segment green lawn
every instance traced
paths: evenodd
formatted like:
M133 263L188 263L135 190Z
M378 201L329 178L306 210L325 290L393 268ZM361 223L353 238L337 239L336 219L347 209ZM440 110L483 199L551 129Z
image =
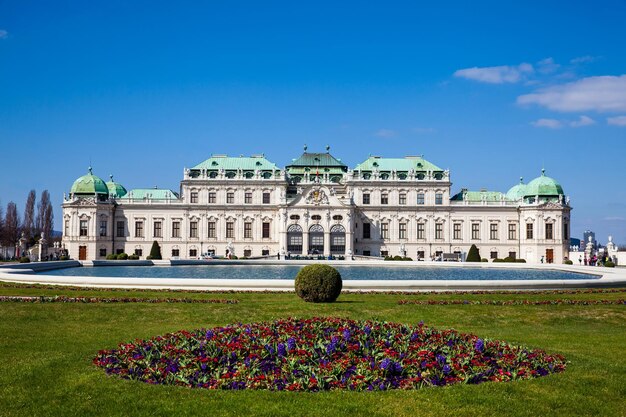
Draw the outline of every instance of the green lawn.
M589 306L548 305L544 306L439 306L397 305L400 299L618 299L626 297L626 293L440 295L343 294L336 303L324 305L304 303L293 294L147 292L143 291L99 291L19 287L0 284L0 295L51 295L121 297L173 297L238 299L240 304L154 304L140 303L118 304L60 304L0 303L0 416L81 415L334 415L409 415L413 416L472 415L626 415L626 305ZM473 333L485 338L501 339L565 355L570 363L565 373L528 381L426 389L413 391L296 393L255 391L227 392L156 386L109 377L90 363L97 350L115 347L118 343L178 330L274 319L291 316L308 317L317 315L349 317L355 319L378 319L414 324L423 320L427 325Z

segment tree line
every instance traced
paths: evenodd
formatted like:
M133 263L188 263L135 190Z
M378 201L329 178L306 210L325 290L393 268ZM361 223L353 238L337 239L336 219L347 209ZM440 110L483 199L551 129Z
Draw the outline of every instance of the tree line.
M22 219L15 203L11 200L7 205L5 212L0 204L0 246L8 248L15 247L23 232L28 246L32 246L40 239L42 234L47 241L51 244L54 224L54 218L53 209L48 190L43 190L38 203L36 200L36 190L31 190L28 195Z

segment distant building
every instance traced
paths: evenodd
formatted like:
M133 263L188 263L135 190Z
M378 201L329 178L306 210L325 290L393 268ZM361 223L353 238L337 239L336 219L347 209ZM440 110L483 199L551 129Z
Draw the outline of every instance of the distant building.
M598 248L598 244L596 239L595 236L595 232L587 230L588 231L584 231L583 236L583 241L585 246L589 240L590 236L591 237L591 241L593 244L593 248L596 249Z
M184 171L179 193L165 189L136 189L128 191L112 179L106 183L89 169L88 173L75 181L63 203L63 244L74 259L104 259L108 254L125 252L146 256L154 240L158 241L164 258L197 258L205 254L223 256L229 253L241 257L276 255L373 256L398 255L427 260L454 253L464 255L474 243L484 258L514 257L537 263L541 261L561 263L569 255L570 205L559 183L543 173L526 185L521 181L507 192L462 190L455 194L451 193L450 173L419 156L392 158L371 156L352 169L329 153L311 153L305 152L282 169L261 155L240 158L217 154Z

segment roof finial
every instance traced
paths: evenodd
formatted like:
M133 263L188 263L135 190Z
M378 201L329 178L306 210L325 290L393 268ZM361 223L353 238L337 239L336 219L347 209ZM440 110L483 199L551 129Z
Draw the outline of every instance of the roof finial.
M113 174L110 174L109 177L110 177L110 181L113 182Z
M542 176L545 176L545 168L542 168L541 173L542 171Z
M327 153L329 153L330 147L329 145L326 145L326 149Z
M307 150L307 146L308 145L304 144L304 152L308 151Z
M523 184L523 178L524 177L520 176L520 184Z
M91 176L92 174L92 169L91 164L88 168L88 171Z

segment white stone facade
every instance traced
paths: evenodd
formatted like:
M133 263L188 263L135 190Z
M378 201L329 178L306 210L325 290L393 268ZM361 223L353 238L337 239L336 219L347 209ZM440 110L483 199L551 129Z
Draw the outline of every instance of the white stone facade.
M548 199L536 198L512 200L504 197L486 198L452 198L449 172L397 175L395 171L388 175L363 175L361 171L347 169L339 175L308 171L296 181L287 168L262 172L257 170L251 174L242 169L231 171L185 170L179 195L168 190L132 190L124 196L78 193L70 193L63 203L63 244L73 259L104 259L110 253L139 254L143 259L147 256L154 241L158 241L164 259L195 259L207 254L225 257L227 250L238 257L332 255L337 257L398 255L424 260L443 258L455 252L463 259L472 244L476 244L482 257L488 259L512 256L533 263L547 262L562 263L569 256L570 205L564 196Z

